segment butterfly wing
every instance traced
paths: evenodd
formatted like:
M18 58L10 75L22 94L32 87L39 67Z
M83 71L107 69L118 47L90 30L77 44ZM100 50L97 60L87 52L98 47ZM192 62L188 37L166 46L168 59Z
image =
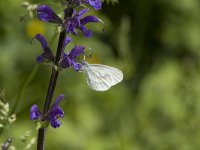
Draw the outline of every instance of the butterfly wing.
M119 69L112 67L104 65L96 64L87 64L86 66L85 64L83 71L84 69L85 75L86 73L87 82L90 88L97 91L105 91L109 89L112 86L122 81L123 77L123 74Z

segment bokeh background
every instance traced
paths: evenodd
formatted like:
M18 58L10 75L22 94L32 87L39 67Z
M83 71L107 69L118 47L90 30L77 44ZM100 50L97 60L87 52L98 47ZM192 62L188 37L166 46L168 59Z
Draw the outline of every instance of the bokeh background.
M92 24L87 26L95 32L93 38L85 39L80 32L79 37L73 37L78 45L82 45L93 48L94 52L93 57L89 61L92 63L98 63L116 67L122 70L124 74L124 78L123 82L115 86L106 92L95 92L88 88L84 74L75 72L72 68L61 72L59 78L54 96L54 100L60 94L65 94L65 100L60 104L65 112L65 117L61 119L62 123L61 127L57 129L49 128L46 137L46 150L53 150L57 149L62 150L200 150L200 60L200 0L175 0L171 1L159 0L120 0L117 4L110 1L104 2L102 11L91 11L91 14L95 14L105 22L106 30L102 32L103 25L99 24ZM6 97L12 107L17 103L15 112L17 115L17 120L12 126L10 133L13 138L13 143L17 149L22 149L23 145L18 141L19 137L27 131L31 131L31 136L36 136L37 132L35 129L36 125L29 120L29 109L32 104L37 104L42 110L46 93L51 71L50 67L43 65L38 65L35 60L36 56L40 54L42 50L39 43L35 40L31 45L30 40L38 32L44 34L51 48L55 51L58 37L54 36L55 28L54 24L43 23L35 18L30 19L25 9L21 6L22 0L0 0L0 89L5 89L6 93ZM28 2L39 4L47 4L53 7L58 13L62 13L62 8L56 1L48 0L44 1L38 0L33 0ZM9 136L7 131L1 129L0 136L0 144ZM70 50L70 45L66 50ZM35 149L35 145L30 149Z

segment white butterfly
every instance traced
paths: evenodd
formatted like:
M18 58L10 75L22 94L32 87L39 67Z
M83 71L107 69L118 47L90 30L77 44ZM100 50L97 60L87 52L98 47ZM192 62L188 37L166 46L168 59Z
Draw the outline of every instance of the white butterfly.
M123 73L119 69L112 67L104 65L98 64L90 64L85 61L82 61L82 66L80 70L81 71L83 71L86 75L87 82L90 88L97 91L104 91L108 90L111 86L115 85L120 82L122 81L123 77Z

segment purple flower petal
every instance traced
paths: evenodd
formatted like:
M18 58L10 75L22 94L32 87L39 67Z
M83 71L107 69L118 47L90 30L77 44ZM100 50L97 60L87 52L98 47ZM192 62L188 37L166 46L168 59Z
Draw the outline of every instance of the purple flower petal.
M83 9L77 14L77 18L80 20L84 14L88 12L89 10L89 8L85 8Z
M53 128L56 128L60 127L61 123L62 124L59 120L53 119L55 120L51 120L50 123Z
M63 46L63 48L62 48L64 52L64 50L67 44L71 42L72 40L72 38L68 36L67 36L64 41Z
M89 5L90 5L96 10L102 9L101 8L102 4L101 0L89 0Z
M99 19L97 17L93 16L87 16L82 19L81 20L81 24L84 25L91 22L97 22L95 23L99 22Z
M34 104L31 108L30 111L30 119L33 120L39 120L37 119L41 118L41 113L38 108L38 106Z
M38 6L37 11L37 15L38 19L42 20L43 21L52 23L61 24L62 22L62 21L50 7L46 5L40 5L42 6Z
M43 36L40 34L36 34L34 38L35 38L40 42L44 52L45 48L46 50L47 44L47 43L44 37L45 36Z
M75 46L70 52L66 54L65 52L62 58L62 60L60 64L62 68L67 68L71 66L72 67L77 71L80 69L81 65L82 64L77 63L75 59L79 56L84 53L84 51L85 47L81 46Z
M102 5L102 4L101 0L69 0L69 2L68 4L67 2L63 3L65 5L69 5L69 3L71 4L77 6L78 7L82 4L87 4L91 6L96 10L97 10L101 9Z
M78 34L76 30L74 25L70 22L70 24L69 22L66 26L66 32L69 33L71 32L73 35L77 35Z
M84 53L84 51L85 47L81 46L77 46L73 48L69 54L69 56L71 60L75 60L78 56Z
M55 102L52 106L49 112L50 116L49 114L50 118L49 116L50 120L55 119L57 119L59 117L63 117L64 115L64 113L60 107L58 106L60 102L64 97L64 95L60 94L62 95L59 95Z
M60 102L64 97L64 95L62 94L58 96L54 104L54 106L58 106L58 105Z
M40 56L37 56L36 60L38 64L40 64L44 62L45 61L45 57L44 59L43 55L38 55Z
M49 112L49 115L48 120L51 124L52 127L56 128L60 126L61 124L61 122L57 120L59 117L64 117L64 113L63 111L58 105L60 102L64 97L64 95L60 95L56 100L54 104L52 106Z
M77 12L74 8L73 11L72 16L74 16L78 13Z
M97 10L101 9L102 5L102 4L101 0L82 0L80 1L84 4L88 4L94 8L96 10Z
M85 26L82 26L78 28L83 32L84 36L88 38L92 37L92 31L87 29Z
M49 119L47 120L51 120L56 119L60 117L64 117L64 113L62 109L58 106L54 107L53 107L50 112Z
M74 62L73 61L72 66L76 71L79 71L82 66L82 64Z
M61 64L60 62L62 68L67 68L71 66L71 60L68 56L68 55L64 57L63 56L62 62L61 60Z
M43 57L49 61L53 61L54 60L54 56L50 48L48 46L45 50L45 52L41 55L45 56Z
M43 53L36 58L36 60L39 64L44 62L45 60L45 59L49 61L53 61L54 60L54 56L50 48L49 48L45 39L44 36L43 36L40 34L36 34L34 38L36 38L40 43L42 47L43 51Z

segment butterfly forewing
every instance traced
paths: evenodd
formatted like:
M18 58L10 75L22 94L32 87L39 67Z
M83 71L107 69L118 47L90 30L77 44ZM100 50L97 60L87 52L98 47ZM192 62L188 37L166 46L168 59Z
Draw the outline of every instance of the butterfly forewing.
M87 82L90 87L95 90L99 91L103 91L107 90L111 87L112 81L110 79L105 77L106 76L102 74L101 71L99 71L97 67L89 66L85 71L87 78Z
M87 78L87 82L91 89L92 88L94 90L101 91L105 91L109 89L112 86L122 81L123 77L123 73L121 71L116 68L99 64L87 64L83 66L82 69L85 73Z

